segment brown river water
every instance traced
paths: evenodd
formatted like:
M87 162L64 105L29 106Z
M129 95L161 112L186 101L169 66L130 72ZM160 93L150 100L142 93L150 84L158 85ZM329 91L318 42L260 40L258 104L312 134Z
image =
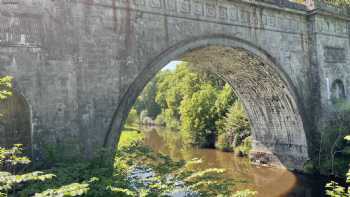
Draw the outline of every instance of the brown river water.
M250 164L247 158L236 157L231 153L224 152L213 149L201 149L185 146L185 144L178 133L162 128L144 128L143 131L145 135L144 143L155 151L169 156L175 160L183 160L188 161L194 158L199 158L203 160L200 168L206 169L209 168L220 168L225 169L227 178L234 179L236 183L235 182L234 190L239 190L250 189L258 192L258 197L320 197L324 196L324 186L327 180L324 178L308 176L294 173L284 169L254 166Z

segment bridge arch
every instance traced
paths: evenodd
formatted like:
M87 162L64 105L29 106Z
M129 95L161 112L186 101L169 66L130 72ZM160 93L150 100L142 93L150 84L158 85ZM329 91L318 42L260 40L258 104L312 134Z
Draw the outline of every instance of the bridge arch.
M241 99L244 105L252 127L254 142L253 144L254 150L252 154L255 159L260 161L283 165L293 169L302 169L304 163L308 158L308 150L303 118L303 108L292 82L282 68L272 56L262 49L246 41L238 39L234 37L223 35L213 35L194 38L180 42L163 51L146 66L144 68L129 87L118 106L109 129L105 137L104 144L105 147L115 147L119 140L122 127L131 108L138 96L149 81L168 63L173 60L181 59L190 62L192 65L216 74L229 83Z
M1 115L0 120L0 147L11 147L15 144L22 144L25 152L30 155L32 154L32 146L33 142L32 129L32 121L31 108L25 97L21 93L18 89L15 82L15 84L11 91L12 91L12 95L0 101L0 111Z

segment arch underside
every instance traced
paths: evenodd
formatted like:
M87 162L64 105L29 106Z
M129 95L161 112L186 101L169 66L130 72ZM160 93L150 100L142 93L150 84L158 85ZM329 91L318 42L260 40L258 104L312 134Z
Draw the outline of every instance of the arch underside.
M230 84L240 98L244 105L251 124L253 136L253 150L251 154L252 159L261 163L268 163L274 165L281 165L294 169L302 169L304 162L308 160L308 156L307 143L302 119L298 108L296 96L293 93L288 82L281 77L282 73L279 73L274 66L266 63L258 57L241 48L232 48L217 46L212 46L194 50L181 57L185 61L190 62L192 66L214 73L220 76Z

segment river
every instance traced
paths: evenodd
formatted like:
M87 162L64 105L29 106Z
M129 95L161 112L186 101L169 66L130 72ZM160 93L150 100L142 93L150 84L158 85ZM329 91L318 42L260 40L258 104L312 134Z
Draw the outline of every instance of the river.
M247 158L236 157L231 153L224 152L213 149L203 149L188 147L177 132L162 128L142 128L145 135L144 143L155 151L169 156L175 160L183 160L188 161L194 158L199 158L203 160L200 168L204 169L211 168L221 168L226 170L225 177L232 179L237 180L234 187L235 190L239 190L250 189L258 192L258 197L320 197L324 196L324 186L327 181L325 178L307 176L291 172L284 169L265 167L259 167L250 164Z

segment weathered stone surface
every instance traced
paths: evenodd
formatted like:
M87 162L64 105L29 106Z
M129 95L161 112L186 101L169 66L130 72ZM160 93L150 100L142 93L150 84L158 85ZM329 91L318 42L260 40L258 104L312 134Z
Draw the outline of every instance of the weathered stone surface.
M214 47L212 46L187 53L183 59L192 63L197 67L202 68L217 74L230 84L240 98L244 105L250 121L254 138L253 145L256 152L267 152L281 159L281 163L287 166L293 166L301 170L303 162L308 159L307 141L306 138L300 110L296 102L297 98L294 94L292 88L279 67L275 65L262 55L257 56L248 52L247 49L237 48Z
M86 158L92 157L94 152L103 147L113 149L120 135L120 131L126 116L136 98L148 81L166 64L171 60L191 57L194 65L199 65L224 77L238 93L244 102L253 126L256 149L269 152L277 156L288 167L300 169L306 160L313 157L314 152L317 147L320 125L326 119L329 109L333 107L331 100L333 94L337 94L349 99L349 37L347 12L336 13L338 8L329 7L316 3L305 6L282 0L276 1L170 0L0 0L0 73L14 76L18 92L23 95L30 108L32 146L35 158L40 159L46 144L54 145L68 155L80 155ZM339 94L339 81L344 85L344 93ZM331 90L336 80L337 90ZM207 54L213 50L215 55Z

